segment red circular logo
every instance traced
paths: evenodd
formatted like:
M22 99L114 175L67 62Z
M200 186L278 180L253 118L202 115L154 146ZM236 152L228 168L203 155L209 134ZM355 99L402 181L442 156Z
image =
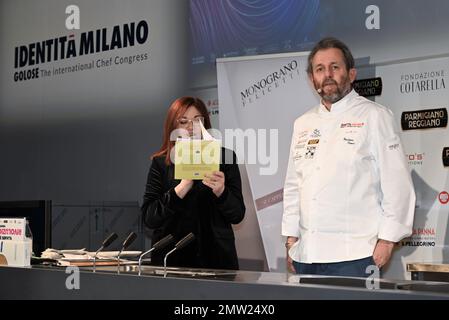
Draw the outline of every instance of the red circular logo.
M439 194L439 200L441 204L447 204L449 201L449 193L445 191L444 191Z

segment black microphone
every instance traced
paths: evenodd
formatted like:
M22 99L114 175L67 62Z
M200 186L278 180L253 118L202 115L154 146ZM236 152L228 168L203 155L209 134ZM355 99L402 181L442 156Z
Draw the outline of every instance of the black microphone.
M196 236L192 233L190 233L183 238L175 245L175 249L180 249L184 247L192 241L195 237Z
M131 232L125 240L122 245L122 247L119 252L117 258L117 272L119 275L120 271L120 256L123 250L124 250L130 246L134 241L137 237L137 234L133 232Z
M96 272L96 258L98 253L109 246L110 244L118 238L117 234L113 232L104 240L100 248L95 252L94 259L93 268L93 272Z
M154 251L161 249L165 247L172 242L173 242L174 238L171 234L169 234L155 243L151 249L145 252L139 257L138 268L138 274L140 277L141 273L141 266L142 258L146 255L153 252Z
M177 250L182 248L189 244L193 239L194 241L195 235L192 233L190 233L187 235L175 244L175 247L169 252L165 255L164 260L164 277L166 277L166 272L167 274L166 267L167 257L172 253Z

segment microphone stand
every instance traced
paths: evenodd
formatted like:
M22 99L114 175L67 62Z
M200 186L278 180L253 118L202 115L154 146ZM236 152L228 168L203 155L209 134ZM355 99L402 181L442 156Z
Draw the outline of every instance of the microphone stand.
M133 232L131 232L125 240L120 251L119 252L117 258L117 274L120 274L120 258L122 251L131 245L137 237L137 234Z
M174 240L174 237L170 234L169 234L154 244L152 248L140 255L142 256L139 257L138 266L138 274L140 277L141 273L141 265L143 257L148 254L154 252L152 251L158 250L164 247L170 243Z
M96 264L97 254L104 249L109 246L112 242L116 240L117 238L118 237L116 233L112 233L104 240L101 247L95 252L93 264L93 270L94 274L96 271Z
M196 236L192 233L190 233L187 235L178 242L173 249L166 254L164 258L164 278L166 277L167 273L167 259L170 254L177 250L182 248L191 242L195 237Z
M168 252L164 258L164 278L166 277L167 273L167 268L166 264L168 256L172 253L178 249L176 247L174 248L170 251Z

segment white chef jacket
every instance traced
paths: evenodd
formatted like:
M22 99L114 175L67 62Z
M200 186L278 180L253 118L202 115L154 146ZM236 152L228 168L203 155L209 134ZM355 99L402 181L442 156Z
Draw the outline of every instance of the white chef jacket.
M353 89L349 94L333 105L330 112L322 104L306 113L295 121L284 188L284 208L282 224L282 235L300 237L288 252L293 260L304 263L326 263L348 261L364 258L372 255L378 238L395 242L412 234L415 200L415 194L409 170L391 110L358 95Z

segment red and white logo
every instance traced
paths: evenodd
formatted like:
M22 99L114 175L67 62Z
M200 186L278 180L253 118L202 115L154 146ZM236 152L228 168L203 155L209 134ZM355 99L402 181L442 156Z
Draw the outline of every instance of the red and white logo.
M342 123L340 127L341 128L360 128L364 126L366 124L362 122L363 123Z
M447 204L449 201L449 193L445 191L444 191L439 194L439 200L441 204Z

